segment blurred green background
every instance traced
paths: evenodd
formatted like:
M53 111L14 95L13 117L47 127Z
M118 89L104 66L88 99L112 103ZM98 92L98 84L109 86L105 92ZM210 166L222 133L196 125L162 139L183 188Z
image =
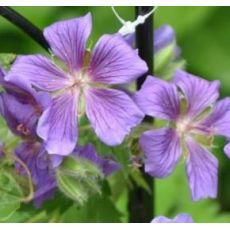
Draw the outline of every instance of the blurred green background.
M211 80L217 79L221 81L222 85L221 90L221 96L230 96L230 7L160 7L155 14L155 29L163 24L169 24L175 29L177 36L177 41L182 50L182 56L187 62L187 70L194 74L198 75ZM196 222L230 222L230 162L218 147L215 151L219 161L219 194L217 200L206 200L195 203L191 202L187 182L184 171L184 162L181 162L174 173L166 179L162 180L156 180L155 200L156 214L172 217L179 212L187 212L191 214ZM82 15L90 11L93 15L93 31L90 40L90 45L96 42L97 38L104 33L112 33L117 32L121 25L113 14L110 7L13 7L19 12L31 21L41 29L58 20L65 19ZM45 52L42 48L26 35L13 25L0 17L0 53L9 53L24 54L37 52L38 53ZM134 7L117 7L118 11L123 18L127 20L134 20ZM126 210L125 198L118 206L122 213L127 214ZM71 215L76 217L77 213L70 210L66 215L65 219L71 221ZM219 138L218 143L223 146L225 142Z

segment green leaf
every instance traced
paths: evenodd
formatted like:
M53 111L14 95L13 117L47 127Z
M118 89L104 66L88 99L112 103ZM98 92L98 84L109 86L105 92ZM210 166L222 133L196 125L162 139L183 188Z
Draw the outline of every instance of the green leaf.
M68 197L76 202L81 205L86 202L88 198L91 194L100 193L100 186L99 181L102 177L102 174L100 170L96 165L85 159L73 157L67 157L57 171L57 181L59 189Z
M155 183L156 211L156 215L164 215L170 217L175 217L179 213L189 213L193 217L194 221L199 223L220 222L230 222L230 214L228 213L220 212L220 208L218 200L205 199L197 202L192 202L189 187L185 173L185 169L184 165L181 161L176 169L174 173L168 177L160 180L156 179Z
M6 220L9 217L20 207L21 199L23 195L22 191L20 187L14 177L9 173L3 169L1 169L0 172L0 219L2 221Z
M108 196L103 195L101 196L95 196L90 199L84 206L80 207L76 205L74 205L66 211L62 217L61 223L62 222L66 222L70 223L70 222L74 223L78 222L83 223L114 223L121 222L121 219L122 215L115 206L114 204Z
M142 188L148 192L150 195L151 193L151 189L148 184L145 180L141 172L138 168L134 168L130 170L130 175L133 180L137 185L138 186Z

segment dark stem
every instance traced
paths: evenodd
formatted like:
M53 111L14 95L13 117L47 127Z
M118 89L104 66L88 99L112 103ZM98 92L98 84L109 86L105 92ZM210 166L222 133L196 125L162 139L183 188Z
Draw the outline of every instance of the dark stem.
M130 193L129 202L130 218L130 222L137 222L146 223L150 222L153 218L154 214L154 179L146 174L143 168L141 168L142 174L147 183L151 190L151 194L139 187L135 187ZM138 50L140 57L147 63L149 70L147 73L140 77L137 81L137 89L140 89L148 74L153 74L153 52L154 54L153 45L153 16L151 15L144 24L138 26L136 30L136 46ZM136 19L140 15L144 15L151 11L154 8L151 6L136 6ZM150 118L146 117L146 122Z
M11 8L11 7L4 6L0 6L0 15L6 19L10 22L15 25L22 30L39 44L44 48L44 49L49 50L49 45L45 39L41 30L35 26L29 21Z

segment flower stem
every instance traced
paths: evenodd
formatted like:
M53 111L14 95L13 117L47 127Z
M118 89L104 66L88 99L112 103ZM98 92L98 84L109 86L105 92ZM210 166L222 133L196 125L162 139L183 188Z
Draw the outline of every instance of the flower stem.
M10 7L6 6L0 6L0 15L13 24L22 30L28 35L35 41L39 44L46 50L48 51L49 49L49 45L45 39L41 30L38 28L25 18Z
M25 171L27 175L29 187L29 194L25 197L21 198L21 201L26 203L31 201L34 197L34 190L31 174L28 168L24 162L19 158L15 155L13 157L15 161L19 163L23 168Z
M130 222L139 222L146 223L150 222L153 218L154 214L154 179L146 174L143 167L141 169L143 177L147 183L149 188L151 189L151 194L147 191L140 187L136 187L130 192L129 201L130 218ZM139 55L148 65L149 71L137 80L137 89L140 89L148 74L153 74L153 32L153 15L150 15L147 19L144 24L139 25L136 30L136 48L138 49ZM140 15L144 15L150 12L154 8L151 6L136 6L136 19ZM147 116L144 120L148 122L151 119Z

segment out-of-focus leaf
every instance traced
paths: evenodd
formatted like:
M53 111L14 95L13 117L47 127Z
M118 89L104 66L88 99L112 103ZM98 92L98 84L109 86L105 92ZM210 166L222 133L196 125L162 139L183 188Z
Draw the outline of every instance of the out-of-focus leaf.
M183 212L184 213L189 213L193 218L195 222L207 223L210 222L223 222L221 221L230 222L230 214L226 213L221 213L220 207L217 200L206 199L196 202L192 202L190 194L187 179L185 173L185 169L184 165L181 161L176 169L174 173L168 177L160 180L156 179L155 183L155 187L156 215L164 215L169 217L173 217L179 213Z
M120 222L121 214L117 209L109 197L103 195L101 196L93 196L84 206L80 207L74 205L65 212L62 217L62 221L65 222L81 222L92 223L113 223Z
M15 180L13 176L3 169L1 169L0 172L0 219L2 221L6 220L9 217L19 208L21 203L21 199L23 195L22 191L16 180Z

